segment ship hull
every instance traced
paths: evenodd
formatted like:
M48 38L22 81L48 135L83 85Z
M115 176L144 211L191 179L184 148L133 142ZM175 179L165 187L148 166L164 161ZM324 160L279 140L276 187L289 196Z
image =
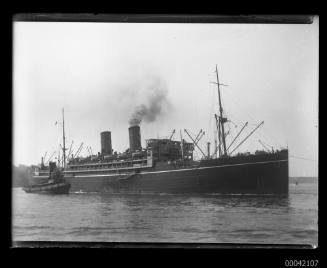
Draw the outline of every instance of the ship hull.
M196 194L201 193L216 194L278 194L287 195L289 190L288 161L288 153L281 153L223 158L202 161L195 166L178 167L170 165L166 163L158 163L153 167L136 169L108 170L67 171L65 175L65 180L71 185L70 192L97 192L120 193L158 193L181 194Z
M274 160L272 161L264 161L258 162L233 164L192 167L179 169L142 171L133 175L98 174L94 175L79 175L65 178L71 185L71 191L76 192L80 191L91 192L130 193L169 193L173 194L206 193L235 194L288 194L288 160Z
M63 183L56 183L40 185L28 186L23 188L23 190L27 193L34 193L53 194L68 194L71 186L70 184L66 182L61 182Z

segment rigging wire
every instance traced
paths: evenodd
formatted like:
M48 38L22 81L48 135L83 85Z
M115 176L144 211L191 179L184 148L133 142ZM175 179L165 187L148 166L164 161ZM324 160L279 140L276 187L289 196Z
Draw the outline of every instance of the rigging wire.
M307 161L318 162L318 160L316 160L308 158L298 156L292 155L290 155L290 157L298 159L307 160Z
M281 147L281 145L282 143L275 137L267 133L272 133L272 132L268 130L271 130L266 127L268 126L265 126L265 128L267 131L267 132L262 129L260 130L264 133L262 134L266 137L267 134L270 138L269 140L273 140L276 146L277 147ZM244 113L254 122L258 121L256 120L255 120L253 116L246 110L244 110ZM241 106L237 100L236 102L236 97L232 97L234 98L230 99L230 102L234 102L237 106ZM256 123L250 123L249 121L249 125L253 125L254 126L258 124ZM228 92L227 90L226 92Z
M199 123L200 120L199 119L198 104L198 98L192 98L193 104L195 101L195 105L196 119L196 124L198 127Z
M234 138L233 131L232 133L230 126L229 128L229 132L230 140L231 142Z
M194 137L196 137L198 133L196 133L196 134L189 130L187 131ZM201 145L199 144L203 142L202 137L201 140L197 143L200 148L204 147L203 146L203 144ZM194 147L194 151L197 155L198 158L199 156L197 151L199 150L197 147L197 146ZM188 139L185 139L185 137L183 138L186 142L190 142L187 140L189 140L189 136ZM201 134L200 135L201 137Z

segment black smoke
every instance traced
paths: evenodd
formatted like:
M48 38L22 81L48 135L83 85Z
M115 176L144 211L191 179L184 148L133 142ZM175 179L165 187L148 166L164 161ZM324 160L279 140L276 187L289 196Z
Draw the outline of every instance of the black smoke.
M139 125L142 121L147 122L152 122L156 121L159 116L163 115L164 112L169 105L170 104L168 98L168 92L166 84L162 79L157 78L153 78L150 82L146 87L144 91L144 95L142 97L142 104L136 106L133 112L130 117L129 122L130 126Z

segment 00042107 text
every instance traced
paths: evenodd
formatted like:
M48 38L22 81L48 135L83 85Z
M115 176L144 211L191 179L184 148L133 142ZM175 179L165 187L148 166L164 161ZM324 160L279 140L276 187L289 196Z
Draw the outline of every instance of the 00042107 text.
M318 267L318 260L285 260L285 267Z

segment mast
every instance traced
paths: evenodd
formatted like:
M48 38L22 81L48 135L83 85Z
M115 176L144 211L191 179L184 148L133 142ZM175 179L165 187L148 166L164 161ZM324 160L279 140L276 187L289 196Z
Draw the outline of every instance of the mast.
M184 149L183 151L184 147L183 149L184 145L182 135L181 129L180 131L181 145L182 160L184 161Z
M214 131L214 138L215 136L214 140L215 148L214 146L215 150L213 156L215 158L217 158L217 145L218 147L217 137L218 133L217 135L216 131Z
M221 150L221 133L219 120L217 115L215 113L216 124L218 136L218 148L216 148L216 152L218 149L218 156L220 157L222 155Z
M64 170L66 166L66 160L65 149L66 151L65 144L65 135L64 120L64 108L62 109L63 123L63 149L62 147L63 151L63 166Z
M221 136L223 148L223 155L227 155L226 144L225 138L224 123L227 122L227 118L224 118L223 115L223 108L221 103L220 86L224 84L220 84L219 81L217 65L216 64L216 68L217 84L216 82L218 89L218 94L219 110L220 114L219 119L219 123L221 127Z

